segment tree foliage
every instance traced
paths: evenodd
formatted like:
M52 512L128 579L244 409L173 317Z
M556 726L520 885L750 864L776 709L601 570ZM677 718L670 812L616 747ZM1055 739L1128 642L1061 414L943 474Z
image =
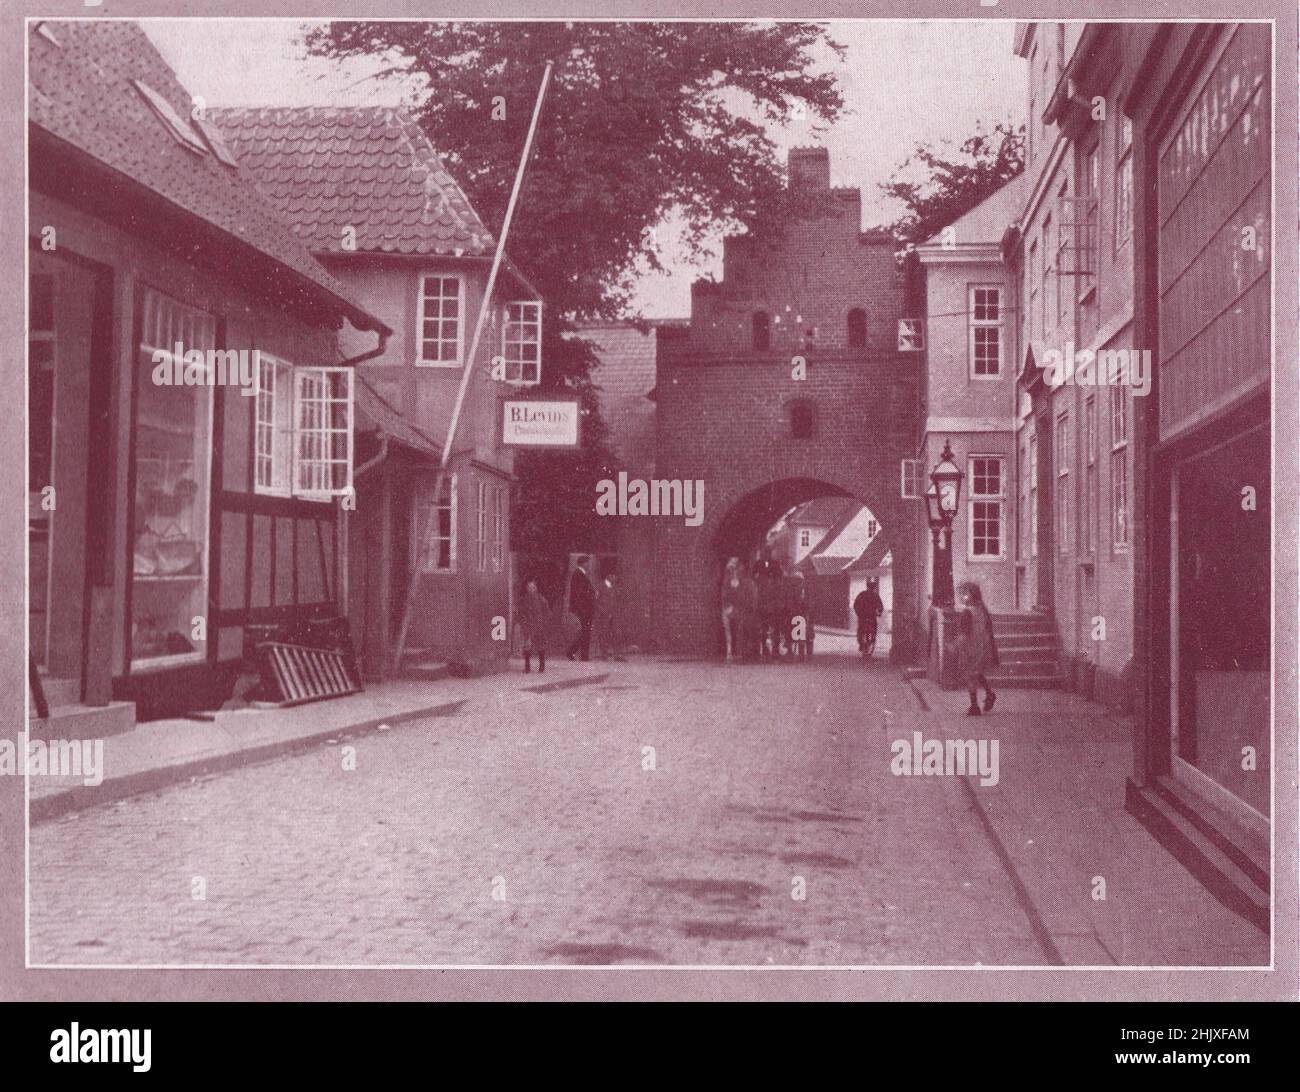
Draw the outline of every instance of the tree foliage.
M884 193L904 205L905 211L889 228L902 245L919 244L940 232L999 189L1024 169L1024 129L999 123L989 133L981 127L954 150L950 144L937 149L928 144L918 144L911 156L900 165L891 179L879 186Z
M765 126L798 118L829 124L844 107L834 76L815 70L844 52L819 25L785 23L561 22L338 22L314 28L307 36L308 51L329 57L383 57L382 76L418 86L409 107L491 231L500 229L546 60L556 64L507 246L512 259L537 285L548 307L542 387L574 389L584 404L584 440L579 452L520 452L513 544L526 551L556 553L597 547L609 521L594 517L595 482L610 475L613 462L589 377L594 356L586 342L567 335L577 319L615 317L627 311L639 268L661 269L658 230L670 214L684 229L676 248L698 259L720 232L756 222L788 200L781 162Z

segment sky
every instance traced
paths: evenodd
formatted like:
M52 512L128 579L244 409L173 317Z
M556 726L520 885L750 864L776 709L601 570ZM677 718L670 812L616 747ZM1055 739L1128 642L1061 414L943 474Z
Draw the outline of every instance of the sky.
M769 133L779 148L816 143L830 149L832 185L860 187L863 195L864 227L891 221L898 212L881 195L877 186L890 177L918 142L961 142L982 122L989 128L998 121L1021 123L1025 115L1024 65L1012 52L1012 21L896 22L857 20L829 23L831 37L847 48L843 61L829 54L819 63L837 72L846 107L843 117L823 133L814 133L809 122L795 122ZM348 62L306 57L302 42L303 22L267 19L144 20L143 27L191 93L213 106L397 105L403 89L369 79L379 65L368 60ZM696 267L674 253L672 224L660 231L667 272L641 277L633 303L647 318L688 316L690 282L701 276L720 276L720 254Z

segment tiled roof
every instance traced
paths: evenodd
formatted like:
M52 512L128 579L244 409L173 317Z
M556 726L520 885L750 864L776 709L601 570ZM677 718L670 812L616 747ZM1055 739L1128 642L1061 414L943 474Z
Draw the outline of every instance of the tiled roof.
M861 507L859 502L850 497L826 496L814 499L800 506L789 518L787 522L794 526L834 527L847 512L850 517Z
M888 538L883 534L877 534L858 558L845 567L844 571L851 573L867 571L884 566L889 566L892 561Z
M262 253L329 294L354 323L374 328L378 322L307 250L242 169L223 164L211 150L201 154L182 145L132 81L139 80L153 90L184 120L191 116L193 99L136 22L98 19L58 21L48 24L57 44L34 28L30 31L29 93L31 125L55 137L176 206Z
M344 229L355 227L357 252L423 255L481 256L491 254L495 242L421 128L400 111L390 107L217 108L209 111L244 165L251 171L266 194L290 221L298 235L314 251L343 252Z

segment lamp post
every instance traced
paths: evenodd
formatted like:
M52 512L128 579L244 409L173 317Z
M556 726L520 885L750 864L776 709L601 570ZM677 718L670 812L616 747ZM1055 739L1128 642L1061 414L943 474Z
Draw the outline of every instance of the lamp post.
M942 607L952 607L954 603L953 572L951 552L952 526L958 512L963 475L954 460L949 441L946 441L939 462L930 474L931 484L925 495L928 523L931 530L933 548L932 605Z

